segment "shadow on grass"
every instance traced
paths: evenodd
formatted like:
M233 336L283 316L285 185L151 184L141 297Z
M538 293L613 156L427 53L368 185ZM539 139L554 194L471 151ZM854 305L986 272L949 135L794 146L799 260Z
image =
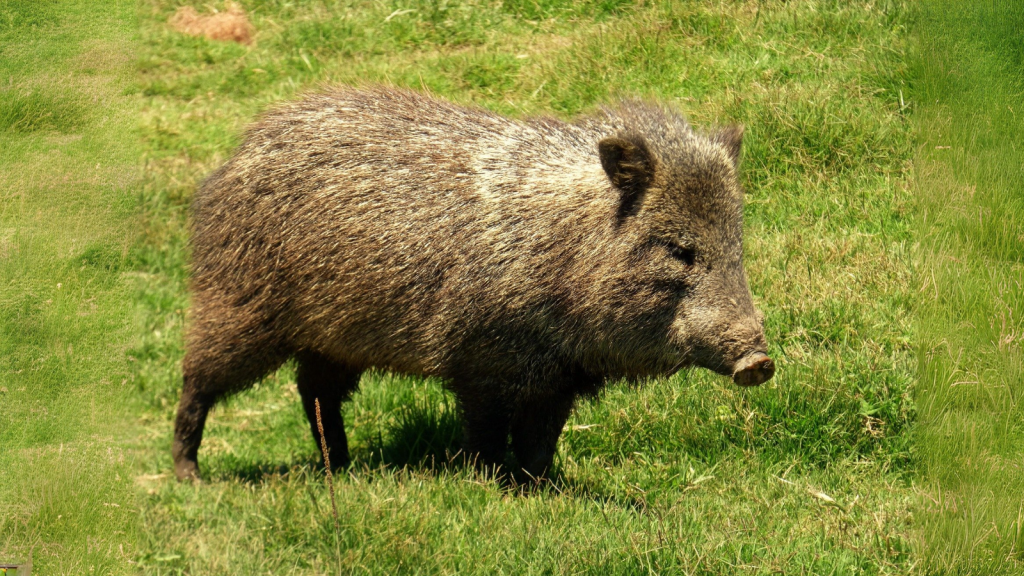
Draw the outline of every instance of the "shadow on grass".
M370 472L388 470L407 470L411 472L455 473L474 466L474 462L462 452L462 425L453 401L445 400L440 405L419 400L396 409L391 424L379 430L377 435L363 442L353 442L359 447L351 451L352 468ZM311 471L322 471L323 465L318 452L310 452L286 461L263 461L251 458L222 457L208 476L210 480L236 481L246 483L259 483L271 477L286 477L299 473L305 474ZM351 444L353 436L350 429L349 439ZM336 467L335 474L344 473Z
M314 470L322 469L322 465L314 455L300 457L288 462L266 462L243 459L233 459L229 461L221 461L212 472L204 474L203 478L215 482L222 481L236 482L246 484L258 484L275 477L286 478L297 474L302 475Z
M462 450L462 422L453 398L446 396L440 399L417 399L393 409L388 424L379 429L377 435L368 437L365 430L352 453L351 470L361 475L371 477L400 472L433 476L477 474L482 481L493 481L505 491L523 497L557 495L571 499L588 500L600 506L608 505L640 515L647 513L648 505L642 496L628 496L613 493L591 482L566 476L556 462L550 474L544 478L533 478L518 470L514 457L510 455L501 470L476 471L476 462ZM318 453L311 451L284 462L271 462L239 458L222 459L209 479L217 481L233 481L257 485L272 478L304 478L309 481L322 474L323 466ZM347 473L343 470L335 469L335 482Z
M419 401L397 408L393 424L369 442L368 448L361 454L355 454L354 463L371 469L383 467L392 468L404 468L414 471L457 471L473 464L462 450L462 422L454 401L446 397L441 403Z
M547 478L532 478L523 473L517 474L514 459L511 455L502 470L474 471L477 463L462 450L462 423L452 400L439 403L417 401L398 409L392 423L361 449L354 451L351 470L371 477L392 473L396 471L434 476L476 474L485 482L494 481L504 492L525 498L555 494L566 498L591 501L600 506L607 505L639 515L646 514L648 505L641 497L630 497L610 493L591 483L564 476L557 463ZM218 471L211 476L212 480L258 484L274 478L304 479L309 482L322 474L323 466L318 454L312 452L287 462L263 462L247 460L222 461ZM342 470L335 470L335 482L347 473Z

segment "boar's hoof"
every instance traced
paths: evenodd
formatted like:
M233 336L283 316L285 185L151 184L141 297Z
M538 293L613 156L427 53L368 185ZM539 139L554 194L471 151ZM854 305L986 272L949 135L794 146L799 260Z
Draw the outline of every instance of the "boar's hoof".
M774 362L764 353L758 352L749 355L740 360L737 364L736 369L732 377L734 382L741 386L757 386L767 381L773 377L775 370Z
M193 460L183 460L175 463L175 474L179 482L201 482L197 462Z

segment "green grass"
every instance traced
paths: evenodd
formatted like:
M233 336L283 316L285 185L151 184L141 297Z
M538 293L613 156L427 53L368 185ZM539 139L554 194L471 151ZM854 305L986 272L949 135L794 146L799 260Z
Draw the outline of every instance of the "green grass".
M138 435L130 407L135 406L126 351L137 331L124 262L136 239L129 226L134 213L133 188L138 178L139 140L132 135L136 99L123 95L132 68L124 57L135 22L132 2L69 2L0 2L0 151L0 562L31 559L38 574L129 573L136 550L138 492L134 485L133 439Z
M1021 392L1024 379L1024 173L1019 136L1024 130L1024 10L1009 2L781 0L642 3L623 0L378 0L244 0L258 34L250 47L181 36L166 26L177 0L0 0L0 561L32 558L40 574L98 573L205 574L295 573L466 574L1016 574L1024 568ZM245 126L268 107L325 83L395 83L517 116L539 113L568 117L622 96L654 97L677 105L699 126L745 123L746 264L780 373L756 390L739 390L723 379L697 370L636 386L616 384L573 414L560 444L554 481L519 493L458 464L459 423L454 402L441 383L386 373L368 374L346 414L355 465L336 479L340 530L335 530L327 491L288 366L213 412L201 454L207 482L179 485L170 477L170 427L180 389L181 338L187 307L187 207L196 184L229 157Z
M0 132L14 132L23 133L46 130L70 133L84 124L85 107L72 96L69 98L67 94L57 95L39 91L22 92L11 90L0 91Z
M922 6L914 94L919 106L914 182L919 195L919 352L920 382L917 393L920 423L917 437L922 470L920 539L928 573L953 574L1017 574L1024 570L1024 475L1020 467L1024 443L1024 409L1019 402L1024 391L1024 286L1024 154L1019 137L1024 129L1024 8L1011 2L962 3L931 0Z
M141 402L140 482L143 486L138 564L144 572L160 574L309 573L502 573L903 574L915 565L910 534L915 466L911 445L913 354L912 196L907 181L913 149L905 97L908 8L903 2L765 1L633 3L585 0L492 3L478 0L244 1L258 34L249 48L182 36L165 25L179 2L145 0L140 7L141 43L133 92L142 97L141 134L147 159L138 204L142 237L129 254L145 328L133 348L131 385ZM325 83L385 82L420 89L515 116L537 113L569 116L622 96L654 97L677 105L699 126L741 122L748 127L745 156L747 268L779 369L776 379L756 390L740 390L724 379L698 370L634 387L612 384L597 402L583 403L568 424L556 461L556 482L525 494L509 493L493 481L449 462L458 445L458 423L452 399L439 383L385 373L367 375L346 414L355 465L336 481L341 530L335 532L325 483L300 409L291 366L213 411L200 456L208 482L181 486L169 475L171 422L180 390L181 341L186 308L187 206L197 182L228 158L247 124L268 107Z

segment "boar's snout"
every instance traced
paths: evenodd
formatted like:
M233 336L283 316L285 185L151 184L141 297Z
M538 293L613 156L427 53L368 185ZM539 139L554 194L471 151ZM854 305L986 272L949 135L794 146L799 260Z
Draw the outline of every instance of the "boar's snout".
M678 326L682 337L677 340L679 349L689 352L689 364L703 367L724 376L731 376L735 384L742 386L757 386L771 379L775 373L775 362L768 356L761 314L752 308L741 315L727 308L705 310L681 317Z
M732 378L735 383L741 386L757 386L769 380L773 377L775 370L775 366L772 359L762 352L754 352L741 359L736 365Z

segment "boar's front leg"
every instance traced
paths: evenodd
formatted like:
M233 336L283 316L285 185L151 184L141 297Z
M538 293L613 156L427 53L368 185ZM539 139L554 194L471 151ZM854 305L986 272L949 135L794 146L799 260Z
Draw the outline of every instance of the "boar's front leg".
M509 425L511 413L507 401L501 394L502 387L498 384L482 383L469 383L457 381L452 383L452 388L459 402L463 418L464 440L463 449L467 457L476 467L493 471L503 465L508 448Z
M572 410L576 395L569 392L560 392L535 395L519 401L511 423L511 436L513 452L521 469L534 479L544 477L549 471L556 451L557 441Z
M321 453L321 441L316 414L316 400L319 400L325 442L332 468L346 468L350 462L346 434L340 405L357 389L360 378L360 371L351 369L314 352L303 352L298 355L297 385L317 448Z

